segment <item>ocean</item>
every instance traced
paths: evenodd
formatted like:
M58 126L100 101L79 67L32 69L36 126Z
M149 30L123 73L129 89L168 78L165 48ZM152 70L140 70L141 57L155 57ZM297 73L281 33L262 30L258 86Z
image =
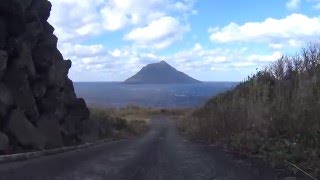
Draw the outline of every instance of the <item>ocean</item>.
M197 84L167 84L145 85L130 85L118 82L75 82L74 87L78 97L84 98L88 105L93 105L111 107L123 107L129 105L136 105L145 107L160 108L185 108L201 106L203 104L212 97L217 94L235 87L239 83L233 82L205 82Z

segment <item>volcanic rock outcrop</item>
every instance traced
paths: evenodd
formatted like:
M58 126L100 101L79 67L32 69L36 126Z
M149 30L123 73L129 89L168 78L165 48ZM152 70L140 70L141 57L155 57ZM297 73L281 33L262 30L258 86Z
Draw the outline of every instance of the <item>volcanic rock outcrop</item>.
M82 121L88 119L89 115L88 109L83 99L77 98L74 90L72 81L68 77L68 72L71 65L71 60L65 60L57 48L57 42L58 38L53 34L54 29L47 21L50 15L51 7L51 3L46 0L0 0L0 154L11 150L28 149L40 149L58 147L65 145L75 144L80 141Z

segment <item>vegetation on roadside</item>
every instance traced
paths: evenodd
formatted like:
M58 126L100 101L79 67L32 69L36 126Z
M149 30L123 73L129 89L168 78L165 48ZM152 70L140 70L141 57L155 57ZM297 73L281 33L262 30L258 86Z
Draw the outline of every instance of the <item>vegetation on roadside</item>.
M308 173L318 178L320 177L320 45L311 45L306 48L302 49L302 54L294 56L284 56L270 66L250 77L233 89L219 95L213 98L202 107L193 112L181 121L180 129L184 132L196 138L200 138L224 147L230 150L250 155L257 155L264 158L276 166L281 165L286 165L294 171L298 170L291 165L296 165Z
M84 121L82 125L83 132L82 139L83 141L88 142L106 138L115 138L134 137L139 135L145 132L148 128L151 116L162 115L177 116L181 116L187 112L187 109L162 109L146 108L133 105L129 105L122 108L118 108L97 106L93 106L89 107L90 113L90 117L88 121Z
M85 129L83 135L84 133L83 139L86 141L93 141L98 139L109 138L116 138L131 137L136 136L145 132L148 128L150 114L148 110L135 106L129 106L122 108L118 109L114 108L107 108L95 106L89 107L90 113L90 117L88 121L83 125Z

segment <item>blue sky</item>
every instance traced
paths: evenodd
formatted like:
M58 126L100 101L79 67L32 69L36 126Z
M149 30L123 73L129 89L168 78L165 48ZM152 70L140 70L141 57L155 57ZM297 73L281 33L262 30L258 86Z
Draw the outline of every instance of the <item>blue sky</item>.
M236 1L230 0L106 0L51 0L53 6L49 22L56 28L55 33L59 40L59 49L66 59L71 59L73 63L69 73L70 78L76 81L122 81L131 76L147 64L165 60L171 65L197 79L204 81L241 81L249 75L275 61L285 54L293 55L309 43L318 43L320 35L320 0L270 0L266 1L246 0Z

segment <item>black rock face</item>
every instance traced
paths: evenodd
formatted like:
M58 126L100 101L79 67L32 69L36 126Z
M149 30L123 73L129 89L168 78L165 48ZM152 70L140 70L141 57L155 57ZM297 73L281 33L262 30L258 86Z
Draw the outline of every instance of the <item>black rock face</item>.
M51 9L51 3L47 0L0 0L0 136L0 152L6 152L9 146L14 149L39 149L57 147L69 144L78 141L81 133L81 122L89 118L89 112L84 100L76 97L74 90L72 81L68 78L68 72L71 66L71 60L65 60L57 48L57 44L58 38L53 34L54 28L47 22Z
M189 76L182 72L178 71L174 68L164 61L160 61L162 62L150 64L144 67L136 74L125 81L125 83L130 84L186 84L195 83L199 83L201 82Z

